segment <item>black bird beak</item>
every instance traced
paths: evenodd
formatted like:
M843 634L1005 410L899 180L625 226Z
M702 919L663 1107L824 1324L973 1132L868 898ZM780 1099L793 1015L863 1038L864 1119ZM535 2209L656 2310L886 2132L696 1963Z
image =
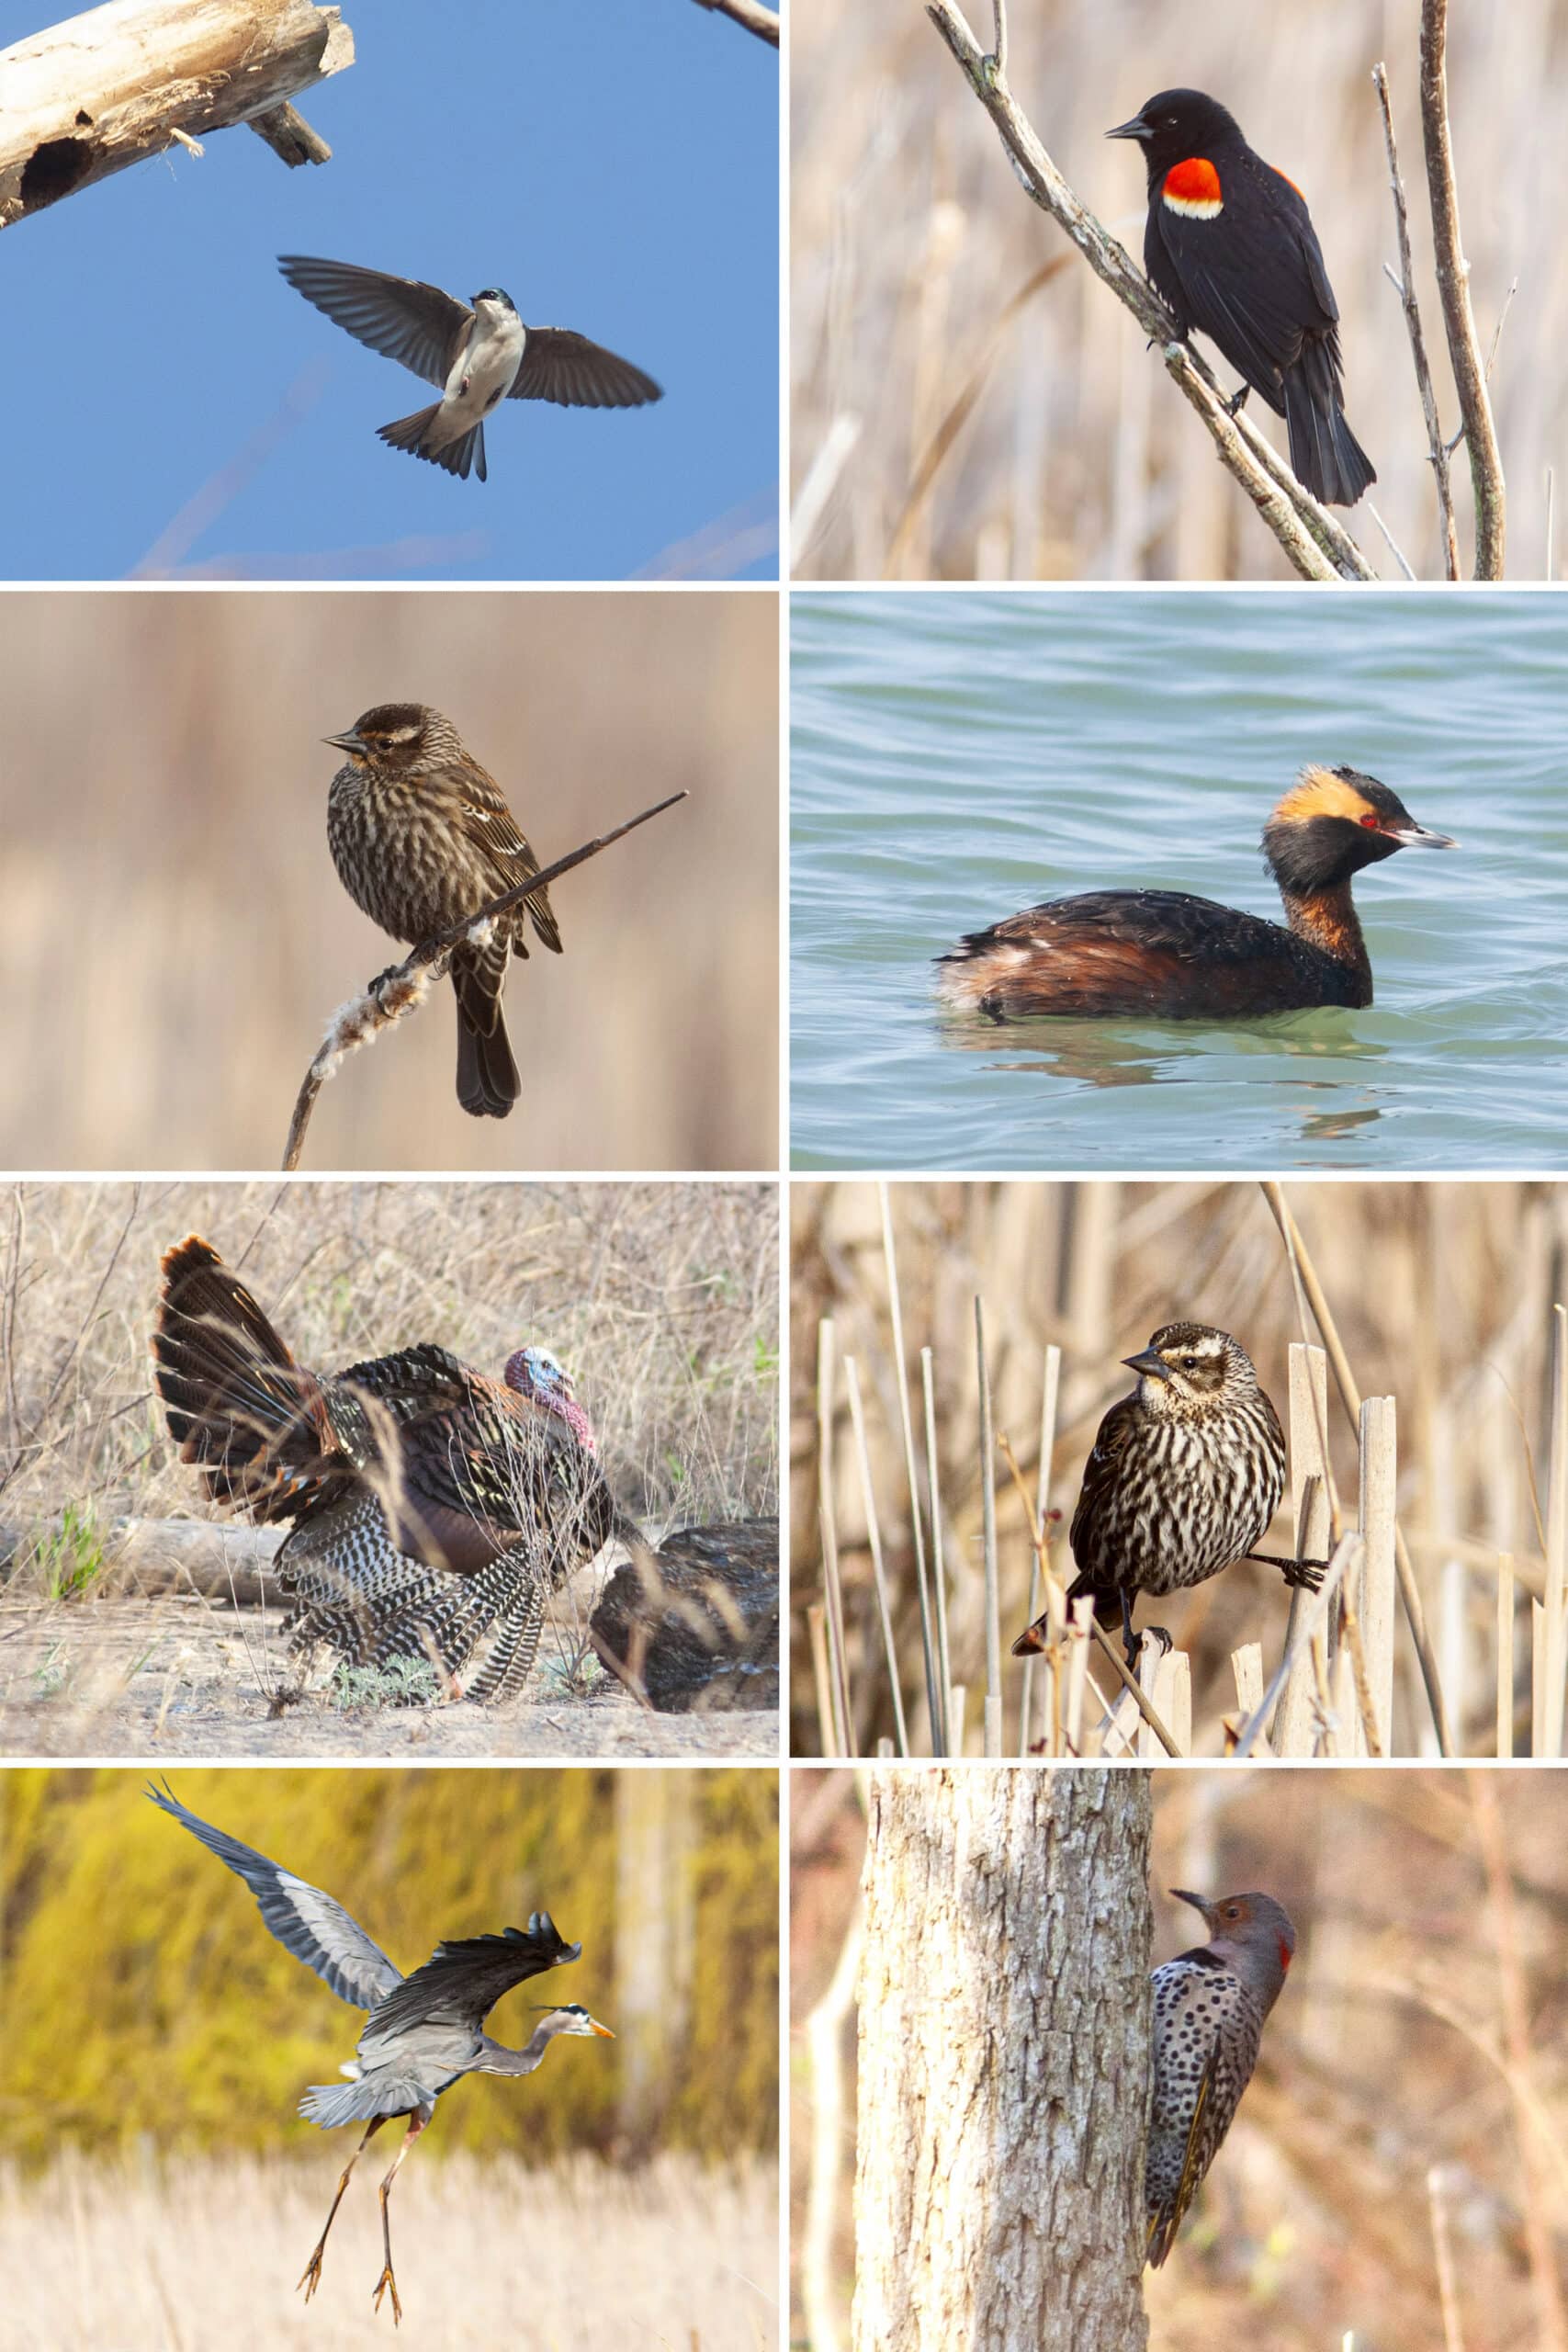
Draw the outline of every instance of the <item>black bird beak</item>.
M1145 140L1153 136L1153 128L1140 113L1122 125L1109 130L1104 135L1111 139Z
M1169 1381L1169 1370L1161 1356L1151 1347L1134 1356L1122 1361L1126 1366L1141 1375L1145 1375L1164 1381Z
M1171 1895L1198 1909L1204 1918L1206 1924L1213 1928L1214 1906L1201 1895L1184 1890L1169 1889Z
M1447 848L1460 845L1455 839L1414 824L1409 827L1393 831L1389 836L1402 846L1422 846L1433 848Z
M367 748L363 738L354 729L350 729L340 733L328 736L321 740L328 745L353 753L365 752Z

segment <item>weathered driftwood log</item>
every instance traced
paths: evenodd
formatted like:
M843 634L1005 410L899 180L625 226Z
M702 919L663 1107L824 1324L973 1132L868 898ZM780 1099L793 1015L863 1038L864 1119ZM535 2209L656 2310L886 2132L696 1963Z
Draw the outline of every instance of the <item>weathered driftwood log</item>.
M328 161L332 151L288 101L354 62L354 38L338 7L306 0L111 0L109 4L25 38L0 53L0 229L176 143L191 149L203 135L246 121L289 164Z
M164 1521L127 1518L113 1521L102 1532L103 1563L90 1588L95 1596L108 1591L152 1598L177 1590L248 1605L279 1600L278 1579L265 1575L281 1541L282 1532L195 1521ZM39 1530L0 1529L0 1585L7 1579L18 1560L35 1556L40 1539Z
M595 1645L605 1664L660 1712L774 1707L779 1704L779 1532L776 1518L722 1523L674 1532L654 1552L639 1551L612 1577L589 1623Z

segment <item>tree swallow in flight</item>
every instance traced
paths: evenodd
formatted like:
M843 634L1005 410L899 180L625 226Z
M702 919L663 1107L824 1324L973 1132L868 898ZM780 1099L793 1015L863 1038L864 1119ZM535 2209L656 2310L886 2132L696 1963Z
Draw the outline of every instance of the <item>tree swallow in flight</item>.
M570 330L525 326L509 295L494 287L475 295L471 308L434 286L326 259L287 254L278 258L282 274L296 290L362 343L442 389L443 399L424 410L378 428L381 439L467 480L472 465L481 481L487 479L482 422L506 397L596 408L636 407L662 398L661 386L626 360Z

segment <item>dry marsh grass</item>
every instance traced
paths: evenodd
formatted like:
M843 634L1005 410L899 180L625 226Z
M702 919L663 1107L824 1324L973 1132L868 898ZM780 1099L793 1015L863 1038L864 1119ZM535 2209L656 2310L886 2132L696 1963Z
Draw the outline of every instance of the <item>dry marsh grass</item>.
M0 1204L0 1531L12 1540L8 1639L0 1645L0 1713L14 1752L62 1752L51 1722L78 1753L123 1747L116 1724L204 1753L248 1737L283 1664L275 1623L192 1598L136 1600L134 1572L112 1574L115 1521L220 1520L171 1446L151 1385L148 1348L163 1249L196 1230L238 1267L300 1361L328 1371L424 1339L492 1372L525 1340L549 1346L574 1373L617 1501L652 1531L777 1509L777 1188L752 1184L19 1184ZM591 1747L597 1709L582 1706L572 1679L602 1569L581 1574L562 1600L525 1696L558 1719L578 1713ZM307 1729L292 1717L281 1744L352 1748L356 1735L318 1698ZM472 1708L451 1710L459 1753L498 1736ZM417 1718L394 1708L373 1736L405 1743ZM772 1739L773 1716L762 1714L743 1744ZM625 1702L605 1745L625 1744Z
M850 10L827 0L797 0L792 11L792 454L796 492L837 427L860 431L796 574L815 578L1280 578L1294 576L1130 317L1015 182L989 122L916 0L881 0ZM1180 84L1211 90L1231 107L1253 144L1306 190L1342 314L1348 415L1381 477L1370 498L1419 577L1441 576L1425 430L1399 299L1383 268L1398 262L1394 219L1371 66L1387 61L1427 347L1446 431L1459 421L1432 272L1418 111L1417 8L1391 0L1345 0L1303 8L1217 9L1201 0L1013 0L1008 74L1014 96L1077 194L1137 258L1142 253L1145 184L1136 155L1102 137L1157 89ZM1510 497L1509 572L1545 577L1549 469L1562 467L1568 394L1558 356L1568 330L1568 288L1547 164L1568 93L1568 8L1562 0L1508 0L1507 6L1450 11L1448 74L1465 254L1483 352L1507 314L1491 384ZM922 458L970 383L980 390L926 497L908 505ZM1382 576L1401 576L1365 503L1348 525ZM1454 474L1462 554L1469 550L1472 498L1461 452ZM992 39L989 0L964 11L982 42Z
M1071 1575L1065 1533L1099 1418L1129 1384L1122 1362L1170 1319L1210 1321L1239 1338L1283 1413L1288 1345L1321 1335L1311 1314L1303 1331L1288 1258L1261 1186L1192 1181L1155 1184L895 1184L888 1188L902 1306L903 1362L896 1359L877 1189L867 1184L795 1184L791 1192L793 1744L796 1755L824 1752L810 1634L826 1573L819 1532L818 1327L832 1318L837 1363L855 1359L881 1530L899 1682L913 1749L930 1747L914 1542L897 1399L900 1372L913 1407L918 1475L931 1557L919 1351L931 1348L952 1679L968 1690L965 1747L979 1753L986 1670L983 1501L973 1303L984 1300L995 1432L1010 1440L1033 1503L1046 1347L1063 1351L1048 1486L1054 1567ZM1565 1408L1552 1369L1568 1247L1568 1192L1557 1184L1317 1183L1283 1188L1363 1398L1393 1396L1397 1427L1396 1506L1456 1753L1556 1753L1551 1624L1561 1642ZM1239 1703L1231 1658L1245 1644L1260 1643L1265 1684L1282 1657L1289 1601L1277 1570L1241 1566L1138 1614L1168 1625L1190 1662L1194 1753L1217 1753ZM840 1374L834 1376L830 1460L857 1752L896 1735L858 1453ZM998 1449L996 1464L1002 1752L1018 1752L1023 1669L1005 1650L1032 1617L1028 1521ZM1393 1616L1393 1753L1432 1753L1435 1734L1404 1612ZM1358 1521L1358 1431L1328 1378L1329 1458L1347 1527ZM1328 1706L1314 1716L1314 1738L1348 1740L1354 1726ZM1292 1529L1283 1510L1264 1548L1290 1553Z
M1300 1939L1289 1982L1264 2031L1260 2064L1167 2267L1145 2277L1146 2303L1158 2352L1371 2352L1447 2344L1451 2352L1553 2352L1564 2340L1562 2247L1568 2241L1568 2099L1561 1951L1568 1881L1559 1773L1224 1769L1154 1774L1153 1962L1161 1962L1192 1940L1165 1887L1263 1888L1285 1902ZM819 2352L844 2336L853 2275L854 2011L830 2000L834 1973L852 1916L865 1831L853 1775L844 1770L791 1775L791 2018L795 2049L790 2191L795 2341ZM815 2143L819 2146L818 2271L800 2272ZM840 2100L845 2130L831 2150L812 2139L817 2100Z
M434 2352L490 2352L502 2344L594 2352L611 2344L642 2352L766 2352L778 2343L778 2193L776 2174L763 2165L720 2171L671 2154L627 2172L584 2158L534 2171L508 2159L438 2155L431 2132L402 2169L392 2202L394 2257L405 2316L396 2340ZM0 2170L0 2268L8 2282L0 2318L0 2346L25 2352L194 2352L197 2346L298 2343L326 2352L393 2341L389 2308L374 2315L370 2300L382 2263L376 2196L378 2142L356 2172L328 2245L321 2286L308 2309L294 2289L322 2222L348 2143L313 2134L315 2161L94 2164L63 2158L40 2176Z
M324 1092L306 1143L305 1169L762 1169L777 1165L778 620L774 600L728 593L682 595L638 593L11 594L0 637L0 789L8 883L0 957L8 1048L0 1066L0 1166L31 1169L265 1169L279 1166L296 1093L332 1012L400 954L342 891L325 842L326 791L341 757L320 741L381 700L423 700L446 711L504 792L543 864L677 790L692 797L561 880L554 901L566 948L513 967L506 1001L524 1096L506 1122L470 1119L456 1103L451 989L347 1062Z

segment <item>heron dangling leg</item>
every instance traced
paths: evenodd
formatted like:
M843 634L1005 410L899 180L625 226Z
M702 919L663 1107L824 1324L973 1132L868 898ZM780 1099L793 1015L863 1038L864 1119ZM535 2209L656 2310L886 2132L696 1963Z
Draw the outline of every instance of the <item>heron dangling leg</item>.
M299 2285L304 2289L307 2303L319 2284L325 2243L355 2165L371 2138L387 2119L383 2117L372 2120L343 2173L323 2230Z
M415 2113L410 2116L408 2129L398 2154L380 2185L378 2193L383 2224L384 2250L384 2268L374 2293L374 2308L378 2312L384 2292L390 2292L395 2324L400 2323L400 2306L393 2272L389 2236L389 2193L400 2166L431 2118Z

